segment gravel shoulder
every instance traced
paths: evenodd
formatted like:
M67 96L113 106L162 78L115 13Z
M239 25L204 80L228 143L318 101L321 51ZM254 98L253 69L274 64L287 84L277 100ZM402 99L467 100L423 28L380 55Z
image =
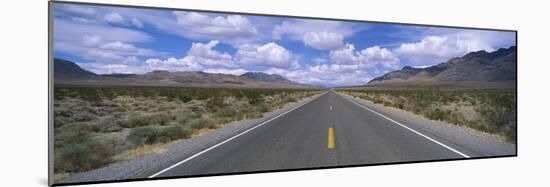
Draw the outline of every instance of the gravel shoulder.
M338 93L344 97L353 100L360 104L392 119L426 135L474 158L478 157L509 156L517 155L516 150L516 144L511 143L504 141L501 137L487 133L482 132L469 128L455 125L440 121L436 121L428 119L422 116L416 115L409 112L373 103L369 101L351 96L343 93Z
M181 141L168 146L165 152L158 154L152 154L124 161L114 163L104 167L84 172L73 174L59 183L69 183L88 182L111 181L133 179L141 179L146 178L178 162L214 145L270 119L305 103L315 99L325 93L321 93L294 103L290 103L278 109L264 114L262 118L253 119L240 121L228 124L221 128L211 130L206 134Z

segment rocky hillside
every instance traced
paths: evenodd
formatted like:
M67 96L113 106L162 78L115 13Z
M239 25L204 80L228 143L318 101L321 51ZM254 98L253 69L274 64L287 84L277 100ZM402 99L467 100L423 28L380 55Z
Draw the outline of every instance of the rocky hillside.
M158 70L142 74L96 74L82 68L73 62L66 60L54 58L54 79L56 84L96 84L119 85L153 85L198 86L225 86L248 87L291 87L302 88L307 86L289 80L280 75L274 74L269 74L258 72L249 72L239 76L227 74L183 71L185 72L171 72L162 70Z
M85 70L81 68L76 64L70 61L65 60L56 58L54 60L54 79L57 80L69 80L90 79L94 79L100 77L97 75L89 71Z
M450 85L473 86L496 85L507 87L515 87L517 66L517 50L515 46L507 49L503 48L493 52L479 51L469 53L462 57L453 58L443 63L425 68L415 68L407 66L399 70L394 71L373 79L366 86L393 86L416 85L424 85L428 86L435 85Z
M239 77L244 79L251 80L261 81L277 83L288 84L296 84L296 83L289 80L280 75L276 74L268 74L260 72L248 72L239 76Z

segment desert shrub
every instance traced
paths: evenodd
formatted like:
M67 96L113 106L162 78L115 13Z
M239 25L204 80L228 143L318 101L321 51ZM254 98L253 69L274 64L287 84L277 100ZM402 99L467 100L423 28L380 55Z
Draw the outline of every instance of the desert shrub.
M207 113L208 112L205 108L202 101L194 100L192 100L187 103L186 102L187 108L188 108L193 112L199 114Z
M395 97L394 100L394 105L396 108L403 109L405 108L406 101L407 100L401 97Z
M450 111L445 111L438 108L435 108L437 109L432 110L427 117L430 119L437 120L445 120L449 119L450 113Z
M134 112L136 113L131 113L128 117L128 127L140 127L149 125L150 121L149 116L140 113Z
M284 101L284 103L288 103L295 102L298 100L292 96L287 96Z
M203 117L199 119L199 122L203 128L213 129L217 127L218 123L215 119L208 117Z
M381 104L385 102L381 99L377 97L376 97L374 98L373 98L372 102L376 104Z
M415 114L421 114L423 110L424 109L417 106L415 106L412 108L412 112Z
M480 114L487 120L487 122L491 123L497 126L502 126L515 120L515 102L512 97L508 97L499 95L492 97L486 101L483 105L480 105L479 110Z
M193 119L197 118L201 115L198 115L197 113L190 111L183 111L178 113L177 114L175 120L177 122L181 124L185 124L189 122Z
M183 102L186 103L192 100L193 98L189 95L187 95L181 94L177 96L178 99Z
M132 145L136 146L140 146L146 144L152 144L156 142L158 140L159 136L159 130L154 128L148 127L139 127L141 128L132 129L126 138Z
M165 139L166 140L175 140L185 138L189 138L192 133L192 131L191 130L187 128L183 128L182 126L176 125L177 126L173 126L165 128L161 130L159 136Z
M96 116L95 115L88 111L76 111L71 117L73 121L82 122L86 121L90 121L96 118Z
M515 95L507 94L493 94L482 99L484 100L483 104L479 105L478 110L484 121L488 126L492 126L499 134L505 135L509 141L515 141L515 136L517 123L516 118L516 114Z
M57 128L58 128L70 122L74 122L68 117L62 116L54 116L54 127Z
M166 125L169 121L173 120L173 116L168 114L169 113L163 112L159 112L161 113L152 114L154 115L149 116L149 121L154 124L162 125Z
M70 107L65 107L58 103L58 106L55 106L54 109L54 116L57 117L68 117L72 116L73 112L74 111L69 108Z
M198 130L202 129L202 125L199 123L199 119L194 119L192 120L187 123L186 122L186 126L193 130Z
M143 104L137 104L139 105L135 107L134 110L137 111L143 111L148 112L152 111L153 108L145 105Z
M104 110L106 113L117 113L124 112L127 110L123 107L121 107L117 105L115 106L109 107L105 107Z
M104 100L100 100L102 101L95 103L94 102L95 106L100 107L117 107L118 105L117 103L112 101L113 100L105 99Z
M251 116L252 113L257 113L253 107L247 104L246 105L242 105L239 107L238 114L238 120L244 119L247 118L251 118L252 114Z
M251 119L258 118L262 117L263 115L263 113L259 112L250 112L252 113L247 113L245 114L245 118Z
M260 95L249 95L251 96L247 96L249 103L249 104L254 105L262 103L266 102L265 101L264 97Z
M256 106L256 111L263 113L268 112L271 110L272 106L269 104L265 103L261 103L257 105Z
M161 101L158 103L147 103L147 107L150 108L156 107L157 108L156 111L164 111L173 110L175 107L169 103Z
M517 139L517 126L515 125L511 125L509 126L505 129L504 130L505 133L504 134L508 141L515 143L516 143Z
M469 126L472 124L466 118L459 113L455 112L451 112L448 121L451 122L453 124L463 126Z
M68 123L63 126L59 128L54 132L56 141L68 142L71 141L75 142L79 142L82 141L78 138L83 138L90 135L91 131L93 131L93 129L88 123L84 122L74 122L72 123Z
M238 113L243 114L254 112L254 108L252 106L247 103L248 104L244 104L240 106L239 105Z
M214 119L209 117L200 117L202 118L192 120L192 121L187 124L190 128L194 130L198 130L206 128L212 129L217 127L218 122Z
M222 97L216 96L218 97L209 98L211 99L206 100L206 108L208 111L215 112L220 108L221 108L227 105L224 102L224 98Z
M109 116L102 118L97 124L97 128L98 132L116 132L122 130L122 126L124 126L125 125L123 121L125 121L123 119L119 119L113 116Z
M115 137L104 136L100 137L96 137L96 139L106 146L111 148L111 152L113 153L113 156L127 150L132 148L132 147L127 141L124 137Z
M484 132L495 133L497 132L497 129L495 127L484 122L478 122L474 123L471 127L473 128Z
M261 117L263 112L267 112L281 105L319 92L319 90L280 89L216 88L201 88L138 86L76 86L54 85L55 102L54 117L56 130L65 125L76 122L85 122L92 127L91 131L102 133L118 131L124 128L135 128L153 125L161 125L172 126L178 124L190 129L216 128L221 123L248 118ZM206 115L212 119L200 118Z
M238 114L237 110L234 109L230 107L226 107L226 108L220 110L215 113L214 114L215 117L222 118L227 118L231 119L235 118Z
M54 159L55 165L54 165L56 172L76 172L85 171L97 168L107 164L111 162L110 158L113 154L112 147L108 146L111 144L105 144L93 138L89 135L78 135L78 137L71 137L65 142L60 144L54 148Z
M404 109L404 103L396 103L395 106L400 109Z

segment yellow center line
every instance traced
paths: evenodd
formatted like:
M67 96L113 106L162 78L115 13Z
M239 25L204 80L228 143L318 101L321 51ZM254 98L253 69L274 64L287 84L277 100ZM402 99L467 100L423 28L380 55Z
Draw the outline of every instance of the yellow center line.
M333 149L335 147L335 143L334 130L333 128L329 128L328 131L328 149Z

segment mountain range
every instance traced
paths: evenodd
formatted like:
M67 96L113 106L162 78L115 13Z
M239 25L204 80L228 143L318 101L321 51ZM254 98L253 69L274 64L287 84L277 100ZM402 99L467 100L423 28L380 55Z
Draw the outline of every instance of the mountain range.
M515 88L517 76L517 48L513 46L508 48L502 48L493 52L479 51L469 53L461 57L457 57L433 66L421 68L406 66L399 70L393 71L373 79L366 84L367 87L393 87L416 86L427 86L473 88ZM168 85L185 86L246 87L304 88L313 86L293 82L278 74L268 74L260 72L248 72L241 75L236 75L216 73L209 73L198 71L194 72L190 71L172 72L161 70L157 70L142 74L98 74L85 70L75 63L64 59L54 58L54 80L56 84L89 84L122 85Z
M209 73L198 71L190 71L172 72L161 70L157 70L142 74L122 74L118 73L112 74L98 74L85 70L73 62L55 57L54 62L54 80L55 84L88 84L92 85L96 84L105 85L167 85L178 86L229 87L241 87L282 88L305 88L310 86L291 81L280 75L274 74L268 74L260 72L248 72L241 75L236 75L216 73Z
M445 62L430 67L422 68L418 68L406 66L399 70L393 71L373 79L366 84L367 87L391 87L414 86L435 86L458 87L509 88L515 88L517 76L517 49L514 47L504 48L491 52L482 51L472 52L460 57L453 58Z

